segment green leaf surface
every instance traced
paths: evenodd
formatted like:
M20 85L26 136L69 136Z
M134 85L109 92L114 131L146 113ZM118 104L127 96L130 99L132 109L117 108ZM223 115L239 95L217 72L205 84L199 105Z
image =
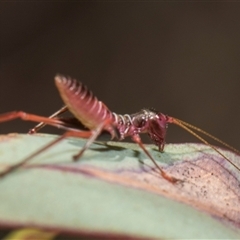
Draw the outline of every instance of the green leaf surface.
M0 179L0 227L35 227L63 232L70 232L81 235L108 236L127 236L139 238L175 239L184 238L197 238L240 239L240 173L224 159L206 146L201 144L170 144L166 146L164 153L159 153L155 147L147 144L147 148L159 165L170 175L181 180L174 185L162 178L154 168L151 162L137 145L119 142L95 143L84 154L80 161L72 162L72 156L80 150L86 140L70 138L63 141L37 156L24 167ZM0 136L0 170L2 171L12 164L18 162L56 138L58 136L41 134L29 135L10 134ZM240 157L230 152L221 150L227 157L239 165Z

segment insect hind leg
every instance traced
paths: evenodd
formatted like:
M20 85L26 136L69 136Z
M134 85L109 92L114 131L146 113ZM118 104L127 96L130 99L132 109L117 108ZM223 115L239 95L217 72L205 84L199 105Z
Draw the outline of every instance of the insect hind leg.
M28 133L31 134L33 134L37 132L47 124L44 122L39 122L41 123L37 124L34 128L30 129ZM48 117L49 118L55 118L57 117L68 110L66 106L63 106L63 107Z
M76 137L87 138L91 136L91 132L89 131L68 131L53 141L49 143L45 146L41 148L29 156L18 163L12 165L0 173L0 178L5 176L23 166L29 162L35 157L51 147L58 143L64 139L68 137Z
M61 120L44 117L37 115L28 113L21 111L15 111L6 113L0 115L0 122L5 122L13 120L19 118L26 121L39 122L44 122L44 124L52 125L53 126L57 127L62 124L62 122Z

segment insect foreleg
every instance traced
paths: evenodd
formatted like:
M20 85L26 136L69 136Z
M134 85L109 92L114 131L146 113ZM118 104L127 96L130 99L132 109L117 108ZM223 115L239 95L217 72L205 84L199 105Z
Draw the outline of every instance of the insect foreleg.
M159 166L151 155L147 150L143 144L139 135L138 134L134 134L132 137L133 141L134 141L142 148L145 153L150 159L156 167L160 172L161 176L167 180L168 181L172 183L174 183L178 181L179 181L179 180L175 178L170 176L161 168Z

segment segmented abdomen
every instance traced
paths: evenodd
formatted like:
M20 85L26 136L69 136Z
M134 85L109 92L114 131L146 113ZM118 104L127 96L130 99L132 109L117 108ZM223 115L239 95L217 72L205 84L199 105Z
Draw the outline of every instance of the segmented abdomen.
M55 82L58 89L62 98L68 109L77 119L89 129L93 129L103 122L108 119L113 122L113 115L109 109L100 101L95 97L91 91L87 89L85 85L69 77L66 77L62 75L57 75L55 78Z

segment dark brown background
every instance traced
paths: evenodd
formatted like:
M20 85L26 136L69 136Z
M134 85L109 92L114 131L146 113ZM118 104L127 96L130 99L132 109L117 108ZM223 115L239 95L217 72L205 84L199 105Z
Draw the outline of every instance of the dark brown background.
M160 2L140 2L136 3L104 2L100 3L62 2L49 3L43 2L1 2L1 45L0 54L1 59L0 82L0 112L5 112L13 110L21 110L47 116L63 105L54 85L53 78L56 73L63 73L77 78L89 86L98 97L108 105L110 109L119 113L132 113L139 110L143 107L153 107L167 114L174 116L198 126L210 132L240 149L239 139L240 129L239 125L240 119L239 107L240 73L240 3ZM34 124L16 120L10 123L0 124L0 133L28 131ZM182 130L170 125L167 142L174 142L196 141ZM44 130L50 132L51 127Z

